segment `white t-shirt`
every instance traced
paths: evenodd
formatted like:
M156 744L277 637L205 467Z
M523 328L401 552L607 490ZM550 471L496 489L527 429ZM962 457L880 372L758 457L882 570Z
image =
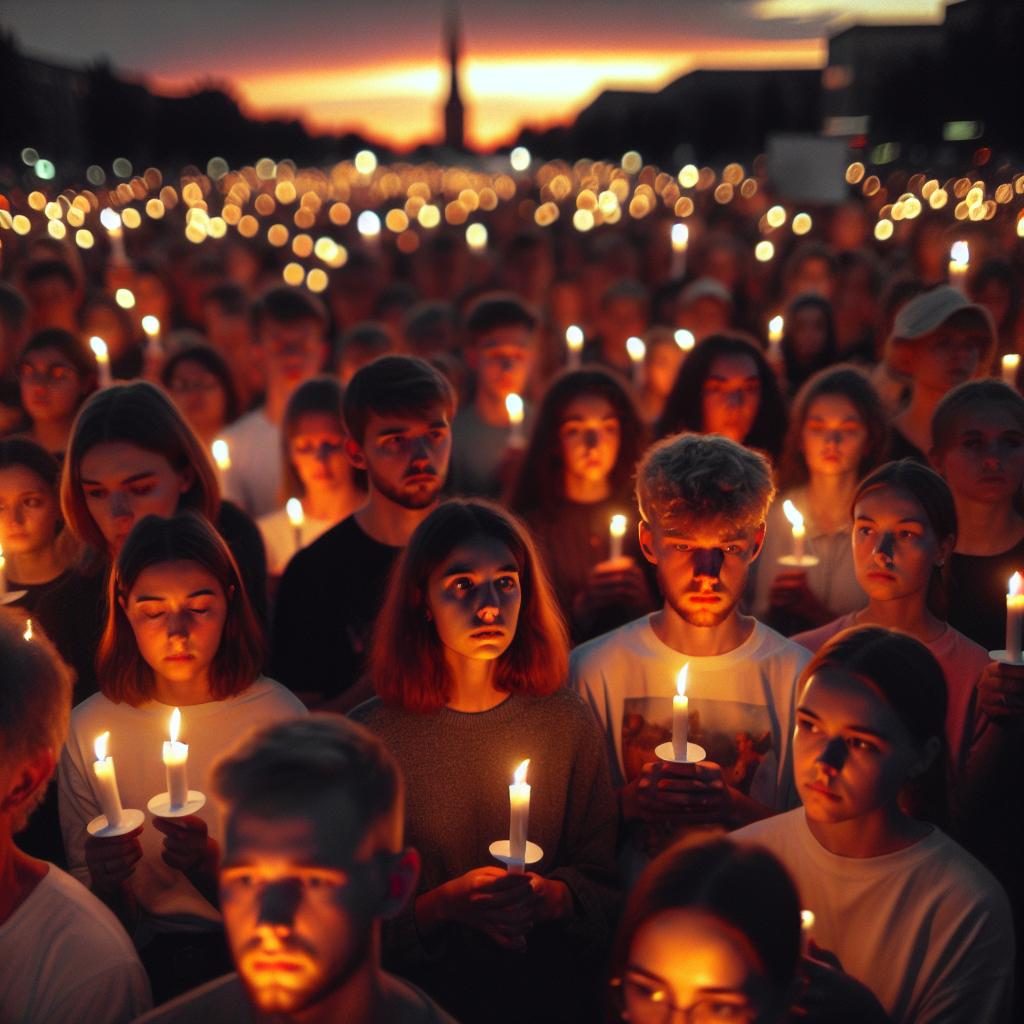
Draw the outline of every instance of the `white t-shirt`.
M43 879L0 928L0 1021L7 1024L121 1024L132 1020L151 1006L150 985L131 941L111 911L75 879L51 864Z
M162 861L163 834L155 829L146 806L150 798L168 790L161 746L167 738L171 708L154 700L138 707L114 703L98 692L72 710L70 730L58 770L60 820L70 871L85 884L90 884L84 849L87 823L102 812L94 785L94 740L103 732L110 731L108 752L113 761L123 807L142 810L147 816L140 839L144 855L135 867L131 885L146 918L135 940L141 947L154 932L207 930L218 926L220 915L181 872ZM182 741L188 744L188 786L206 793L208 799L197 815L205 820L212 838L223 843L222 824L219 808L209 789L209 772L216 759L257 728L306 714L306 708L292 693L271 679L260 678L243 692L226 700L183 707Z
M283 472L280 427L269 420L261 407L241 417L227 428L222 435L228 444L231 464L229 469L222 473L224 497L232 501L254 518L274 511L279 506Z
M667 646L654 634L650 614L577 647L570 656L570 684L587 700L603 727L615 787L635 779L644 763L656 760L654 749L672 738L672 704L678 670L688 661L689 739L706 749L707 759L721 765L728 783L762 803L781 810L795 803L789 752L794 723L795 684L810 654L759 621L743 644L728 653L709 657L688 657Z
M1014 940L1012 920L1006 894L988 871L940 830L898 852L870 858L850 858L833 855L813 837L801 807L782 815L760 821L733 833L733 840L759 844L774 853L794 877L804 906L816 915L812 935L815 944L836 954L845 972L870 988L896 1024L996 1024L1010 1019L1013 982Z
M282 575L290 559L295 553L313 542L336 523L335 521L314 518L306 514L296 537L296 531L289 519L285 508L281 508L276 511L259 517L257 524L261 532L266 550L268 573L272 576Z

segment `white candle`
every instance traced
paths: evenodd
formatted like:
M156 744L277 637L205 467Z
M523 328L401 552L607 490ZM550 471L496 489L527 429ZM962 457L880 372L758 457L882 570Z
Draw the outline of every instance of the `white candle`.
M969 246L965 240L958 240L951 245L950 258L948 268L949 283L962 291L966 289L966 281L969 270L970 257Z
M293 530L294 544L294 551L297 552L303 547L302 531L304 520L304 510L301 502L298 498L292 497L286 503L286 513Z
M815 917L814 912L808 909L803 909L800 914L801 920L801 942L803 955L807 956L812 938L812 934L815 923Z
M768 330L768 338L769 346L768 355L770 359L776 362L780 362L782 358L782 341L784 329L784 319L781 315L777 315L769 321Z
M531 786L525 781L530 759L525 759L514 772L514 782L509 787L510 809L510 825L509 854L510 858L509 871L513 873L521 873L525 867L527 835L531 790Z
M162 341L160 320L156 316L146 315L141 319L141 324L146 336L146 356L152 359L160 358L164 355Z
M1007 607L1006 630L1006 649L1007 655L1010 660L1018 663L1024 661L1022 654L1022 624L1024 620L1024 579L1019 572L1015 572L1009 581L1006 602Z
M6 594L6 570L5 566L6 560L3 554L2 546L0 546L0 596Z
M123 810L118 790L113 759L106 752L110 734L108 730L94 740L94 752L96 757L93 767L100 806L109 826L118 827L122 822Z
M1020 354L1006 354L1001 359L1002 380L1012 387L1016 388L1017 375L1020 364Z
M687 761L688 729L688 698L686 694L686 689L688 673L688 663L682 667L677 676L676 685L677 691L673 698L672 735L673 754L677 761Z
M174 810L181 808L188 802L187 763L188 755L188 745L178 741L181 722L181 709L175 708L171 714L169 728L170 740L163 743L162 759L165 766L170 808Z
M573 324L567 328L565 334L568 357L568 364L569 368L575 370L580 368L582 351L585 339L583 330L577 325Z
M211 450L213 457L218 469L223 473L230 469L231 465L230 452L228 444L223 438L217 438L212 443Z
M34 634L32 620L33 619L29 618L26 621L26 626L22 637L27 641L32 641Z
M803 516L790 499L786 499L783 504L783 513L792 526L793 548L793 557L800 562L805 556L805 546L806 529Z
M642 339L636 336L632 336L627 339L626 344L627 353L632 363L632 380L634 388L638 391L642 389L644 382L644 363L646 352L646 346Z
M672 259L671 268L671 276L676 279L685 275L689 233L687 224L677 222L672 225L671 230Z
M515 392L506 395L505 404L509 420L510 431L509 438L509 444L513 447L522 447L525 443L525 435L523 430L524 412L524 406L523 399Z
M627 527L627 516L620 514L616 514L611 517L609 529L610 543L610 559L615 560L621 558L623 553L623 540Z
M112 380L108 347L104 340L98 336L92 336L89 341L90 347L94 354L98 370L98 384L100 388L110 387Z
M124 265L128 263L123 240L122 219L118 212L108 207L102 210L100 214L100 222L106 230L111 244L111 255L113 264Z
M696 340L693 332L687 329L677 329L674 333L674 339L677 345L683 353L688 353L694 349Z

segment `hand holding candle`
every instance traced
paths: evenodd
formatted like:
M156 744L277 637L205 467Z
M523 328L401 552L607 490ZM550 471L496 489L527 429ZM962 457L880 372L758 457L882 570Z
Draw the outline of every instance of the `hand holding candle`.
M610 543L610 560L614 561L623 557L623 539L625 535L627 527L627 518L625 515L617 514L611 517L609 529Z
M807 554L805 545L806 537L806 530L804 517L791 500L787 499L783 502L783 513L791 525L793 541L792 555L779 558L779 564L788 566L811 567L818 564L818 560L815 556Z
M164 353L162 343L160 319L155 316L147 315L142 317L141 325L146 336L146 357L152 359L160 359Z

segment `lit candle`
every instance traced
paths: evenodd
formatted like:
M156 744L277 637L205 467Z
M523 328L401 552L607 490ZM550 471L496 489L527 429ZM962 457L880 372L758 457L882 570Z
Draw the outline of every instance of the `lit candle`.
M682 667L677 676L676 685L677 691L673 698L672 735L672 742L674 758L678 761L687 761L688 731L688 698L686 694L686 689L688 674L688 663Z
M146 357L153 359L163 357L163 351L160 319L153 315L145 315L141 321L141 325L146 335Z
M966 281L969 270L970 254L968 242L959 239L951 245L950 258L948 268L949 283L964 292L966 285Z
M32 620L33 619L29 618L26 621L26 627L23 634L23 638L27 641L32 641L34 634Z
M230 450L227 441L221 438L217 438L212 443L211 450L213 457L218 469L223 473L231 468Z
M123 810L118 790L113 759L107 755L107 747L110 735L109 731L98 736L94 742L94 752L96 757L93 766L100 806L109 826L120 827L123 816Z
M672 225L671 230L672 259L671 268L671 276L676 279L685 275L689 232L687 224L677 222Z
M298 498L292 497L286 503L286 513L293 530L294 544L294 551L297 552L303 547L302 531L304 520L304 512L302 504Z
M627 516L620 514L616 514L611 517L609 529L610 541L610 559L615 560L622 557L622 550L623 540L627 527Z
M769 346L768 355L770 359L776 362L781 362L782 356L782 341L784 329L784 319L781 315L777 315L769 321L768 330L768 338Z
M805 553L805 546L806 528L804 522L804 518L791 500L786 499L783 504L783 511L792 528L793 546L793 557L798 562L803 560Z
M644 361L646 353L646 346L642 339L636 336L632 336L627 339L626 344L627 353L632 363L632 379L634 388L638 391L642 389L644 382Z
M1020 355L1011 353L1003 356L1001 362L1002 377L1003 381L1012 387L1016 388L1017 384L1017 376L1020 364Z
M509 873L522 873L525 868L526 850L531 786L525 781L530 759L525 759L514 772L514 782L509 787L510 809L510 828L509 851L510 862L508 867Z
M170 716L169 732L170 740L164 742L162 756L166 771L167 787L170 809L176 810L184 806L188 801L187 762L188 756L188 745L178 741L182 715L179 708L175 708Z
M1024 661L1022 654L1022 624L1024 620L1024 579L1019 572L1015 572L1009 581L1006 602L1007 608L1006 631L1006 652L1009 660L1018 663Z
M98 384L100 388L110 387L112 380L108 347L104 340L98 336L92 336L89 341L90 347L94 354L98 370Z
M565 335L568 354L568 364L569 368L575 370L580 368L582 351L585 339L583 330L577 325L573 324L566 329Z
M0 546L0 596L5 595L7 590L6 583L6 571L5 566L6 560L3 554L2 546Z
M815 917L814 912L808 909L803 909L800 914L801 920L801 942L803 955L807 956L812 938L812 933L815 923Z
M677 345L684 353L689 353L695 346L695 336L689 329L679 329L674 332L674 338Z
M111 246L111 255L113 264L124 265L128 263L123 240L122 219L118 212L109 207L102 210L100 214L101 225L106 229Z
M505 404L509 420L510 431L509 438L509 445L513 447L522 447L525 443L525 436L523 428L524 414L524 405L522 397L513 392L508 394L505 399Z

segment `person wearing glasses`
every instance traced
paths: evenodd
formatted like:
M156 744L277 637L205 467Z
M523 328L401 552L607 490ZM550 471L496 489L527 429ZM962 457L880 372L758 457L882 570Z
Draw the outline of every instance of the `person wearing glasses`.
M165 363L161 376L161 381L186 420L208 449L225 428L237 419L240 409L235 382L224 358L216 349L204 344L197 344L179 351Z
M57 328L46 328L32 336L21 353L16 368L22 404L27 422L22 433L59 459L63 457L77 412L84 399L96 388L96 364L83 343L73 333Z

